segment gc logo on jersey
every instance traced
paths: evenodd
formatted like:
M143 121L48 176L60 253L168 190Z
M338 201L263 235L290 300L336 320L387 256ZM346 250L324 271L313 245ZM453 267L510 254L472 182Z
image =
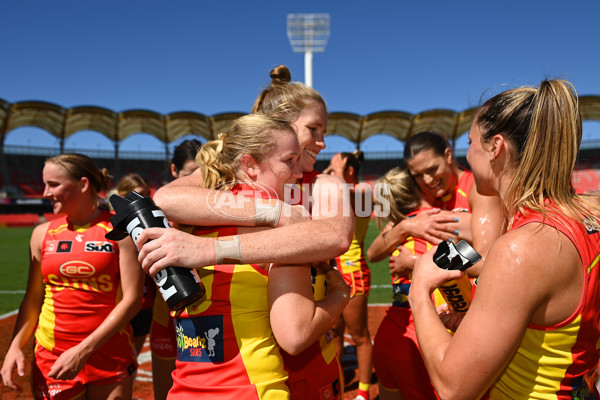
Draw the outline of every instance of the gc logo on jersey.
M115 253L114 252L113 244L109 242L103 241L98 241L90 242L92 241L89 241L85 242L85 252L89 252Z
M93 276L95 272L94 266L86 262L82 261L68 261L61 265L59 269L62 275L73 278L87 278Z

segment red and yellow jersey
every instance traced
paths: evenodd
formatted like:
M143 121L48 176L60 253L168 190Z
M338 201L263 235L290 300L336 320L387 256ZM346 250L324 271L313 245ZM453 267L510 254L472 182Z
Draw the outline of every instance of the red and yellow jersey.
M119 250L118 243L105 238L105 234L113 229L110 221L111 213L106 211L88 225L79 227L70 225L64 215L51 221L42 243L41 256L41 269L45 291L45 296L35 337L43 347L58 354L79 343L100 325L117 304L120 296ZM124 329L131 329L129 325Z
M281 351L284 361L285 369L288 371L290 384L293 385L294 382L303 380L318 373L332 362L337 362L335 346L332 335L329 331L327 334L323 335L314 343L302 352L296 355L291 355L281 349ZM324 299L326 290L326 283L325 274L318 268L311 267L311 271L314 300L317 301Z
M206 297L180 312L171 313L176 320L177 358L176 369L173 373L173 385L168 398L191 398L201 393L206 398L234 398L238 400L288 399L287 374L283 367L283 361L270 325L268 295L268 276L266 271L258 265L250 264L238 265L229 264L204 267L197 270L206 290ZM237 234L237 227L197 228L193 233L199 236L228 236ZM250 193L253 189L243 186L243 194ZM235 194L242 187L236 187Z
M360 271L366 262L364 255L364 241L369 225L370 217L363 217L355 216L355 229L353 239L347 252L336 258L337 264L341 274L350 274L357 271Z
M313 395L313 390L324 381L333 382L337 380L339 385L339 364L337 360L335 345L332 334L328 332L302 352L296 355L291 355L281 349L285 368L289 375L288 384L293 398L297 398L309 393ZM311 208L310 197L312 193L312 185L320 173L316 170L308 173L304 173L302 178L298 181L302 195L301 202L305 207ZM315 302L325 298L326 286L325 274L316 268L311 267L311 280ZM340 391L327 398L337 399L341 395Z
M392 277L393 299L392 307L410 308L408 300L408 296L411 280L411 276L405 276L401 277ZM433 245L425 239L409 236L405 240L400 246L407 248L415 255L421 255L430 249ZM421 208L407 215L407 217L411 218L430 208ZM391 255L398 255L400 251L396 250Z
M467 170L462 170L462 173L459 178L456 187L454 191L450 192L435 201L434 206L448 211L459 209L471 212L471 209L469 203L469 193L474 180L473 174Z
M546 399L598 399L594 386L590 387L585 383L585 376L597 367L600 350L600 278L599 271L600 249L600 234L578 222L553 212L553 220L547 217L544 221L540 214L529 212L526 217L520 214L516 218L512 229L516 229L528 223L539 222L554 227L568 237L576 247L581 257L584 274L584 284L579 305L573 314L563 322L552 326L529 325L516 353L490 392L490 399L519 398Z

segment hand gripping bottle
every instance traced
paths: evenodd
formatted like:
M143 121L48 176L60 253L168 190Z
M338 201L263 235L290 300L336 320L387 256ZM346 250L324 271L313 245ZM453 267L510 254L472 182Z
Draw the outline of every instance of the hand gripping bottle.
M131 191L124 197L112 195L109 200L116 213L110 220L114 229L105 235L108 240L121 240L129 234L137 248L137 240L142 231L147 228L154 227L172 228L163 211L156 206L151 198L142 196L135 191ZM154 280L169 308L174 311L181 310L204 296L205 290L196 271L192 269L171 266L163 269L155 275Z
M434 255L433 259L436 265L440 268L450 270L459 270L464 271L480 260L481 256L466 241L462 240L458 244L454 245L451 241L444 241L440 243ZM470 306L472 285L466 274L457 280L450 280L439 287L439 290L450 308L457 312L466 312Z

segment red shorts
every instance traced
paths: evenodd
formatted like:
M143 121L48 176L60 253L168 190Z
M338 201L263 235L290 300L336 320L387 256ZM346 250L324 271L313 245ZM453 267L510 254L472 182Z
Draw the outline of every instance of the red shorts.
M72 399L86 391L86 385L105 385L121 381L130 376L138 368L131 342L110 340L89 357L83 368L73 380L56 380L48 377L51 368L59 356L51 352L36 342L31 377L33 394L35 398L54 399Z
M295 381L288 381L288 385L290 389L290 400L304 400L308 399L321 400L339 400L343 399L343 371L336 357L326 366L322 368L314 374L303 379Z
M404 399L416 399L437 400L436 396L418 346L412 313L410 309L398 307L390 307L387 314L381 322L374 340L373 351L373 365L380 385L388 391L399 391Z
M340 265L340 258L336 259L338 264L338 268L342 275L346 283L351 289L350 296L351 298L357 295L361 295L368 296L370 291L370 287L371 279L369 266L366 262L362 262L359 270L354 271L346 273L341 272L344 270Z
M150 334L150 339L151 351L154 356L165 359L175 359L177 355L177 345L175 331L174 321L170 316L170 312L164 300L158 292L154 305L153 312L153 319Z

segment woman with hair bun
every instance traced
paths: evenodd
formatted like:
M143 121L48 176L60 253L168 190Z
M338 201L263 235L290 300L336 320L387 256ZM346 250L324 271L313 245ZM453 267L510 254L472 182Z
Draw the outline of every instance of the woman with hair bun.
M325 148L324 135L327 129L327 123L328 115L325 101L317 91L299 82L292 82L290 70L285 66L281 65L274 68L270 74L272 81L270 85L262 91L256 100L252 109L252 113L259 113L269 115L274 115L288 122L295 129L301 148L300 164L304 175L302 179L302 183L311 183L319 172L314 172L317 154Z
M439 269L432 261L434 248L418 260L414 268L409 299L412 308L420 349L439 398L479 398L487 393L490 399L515 398L594 399L600 396L593 382L589 385L585 377L597 367L599 357L600 281L598 261L600 257L600 222L573 189L572 177L582 136L582 128L578 99L570 83L560 80L544 80L537 88L521 87L500 93L484 103L475 117L469 133L470 146L467 156L479 193L486 196L499 195L507 217L506 233L493 243L482 267L472 304L462 320L450 321L454 315L446 310L436 310L431 301L431 292L447 280L459 278L463 272ZM459 323L453 336L443 322Z
M173 383L168 398L187 398L202 396L207 398L266 399L289 399L288 374L284 368L281 349L291 354L300 353L326 332L349 300L348 289L338 271L326 265L312 267L321 269L327 283L327 296L320 301L314 302L311 283L311 265L305 264L242 263L235 253L240 243L237 235L261 228L230 226L216 227L185 227L196 236L217 237L217 248L225 251L215 265L196 269L206 288L206 297L180 312L172 312L178 337L177 367L173 374ZM299 145L293 130L283 121L263 115L247 115L236 120L228 131L202 147L197 157L203 177L203 187L244 197L248 202L255 201L259 204L284 195L285 185L295 182L301 175L299 164Z
M117 242L106 239L105 234L112 230L111 215L99 193L107 190L110 179L106 169L99 170L89 157L79 154L63 154L47 160L43 169L44 197L51 200L55 214L62 214L58 218L37 226L32 233L30 248L30 270L26 293L20 307L12 341L1 370L3 382L7 387L18 389L12 378L15 370L23 377L25 370L23 348L31 336L35 334L34 362L31 375L32 393L36 399L47 398L65 399L80 398L113 399L132 398L133 374L137 367L136 357L133 347L130 321L140 308L142 296L143 273L137 260L134 244L128 238Z
M317 91L297 82L291 82L287 67L278 67L272 71L273 81L260 95L253 108L254 113L274 116L287 122L293 129L300 145L299 163L302 171L300 182L311 185L302 187L313 192L312 218L308 220L305 205L296 204L291 206L285 202L287 193L278 199L273 198L267 203L258 204L242 200L229 193L226 201L221 191L211 192L203 186L202 172L197 172L187 177L182 177L158 190L154 197L156 204L163 209L170 220L176 223L200 226L236 225L253 226L268 226L276 228L238 235L241 261L251 263L274 262L282 264L314 263L332 259L347 251L352 240L354 221L351 215L344 215L344 192L343 181L336 177L319 174L313 171L317 155L325 146L323 138L327 128L327 112L325 102ZM314 398L314 393L323 392L331 393L333 399L341 399L343 391L343 377L331 338L329 334L319 338L307 352L310 356L301 355L288 358L285 366L290 374L289 384L299 383L292 394L293 398ZM138 240L156 239L141 248L140 257L143 267L153 272L168 265L192 267L215 264L217 257L214 239L205 237L179 237L176 232L149 229L143 232ZM313 269L316 296L323 296L325 276L321 270ZM328 203L328 210L337 209L336 215L324 217L328 212L313 212ZM180 251L166 254L164 248L175 245ZM315 378L311 385L300 385L309 375Z
M300 164L303 174L298 182L301 186L301 190L310 194L315 181L322 174L314 169L317 155L325 148L324 135L326 131L328 114L325 101L316 90L301 83L292 81L290 70L285 66L279 65L270 72L271 84L263 90L256 100L252 112L275 116L286 121L294 128L300 145ZM317 398L323 393L331 393L331 399L343 398L344 377L338 357L341 353L331 336L335 334L333 329L317 341L302 353L293 356L284 352L283 355L286 368L290 376L288 381L293 399L301 400L311 398ZM357 340L361 344L360 349L361 392L363 399L368 400L368 391L371 373L370 354L370 338L368 344L362 339L369 334L357 328L354 332ZM324 280L319 278L319 271L314 269L313 286L315 301L319 299L318 294L325 292ZM296 201L309 209L311 204L304 204L305 196ZM342 173L332 175L338 177L341 184L346 182ZM359 300L365 296L353 297L355 301ZM338 214L342 216L342 209L338 209ZM366 317L366 312L357 318ZM355 237L349 247L352 248ZM316 259L312 261L323 261Z

